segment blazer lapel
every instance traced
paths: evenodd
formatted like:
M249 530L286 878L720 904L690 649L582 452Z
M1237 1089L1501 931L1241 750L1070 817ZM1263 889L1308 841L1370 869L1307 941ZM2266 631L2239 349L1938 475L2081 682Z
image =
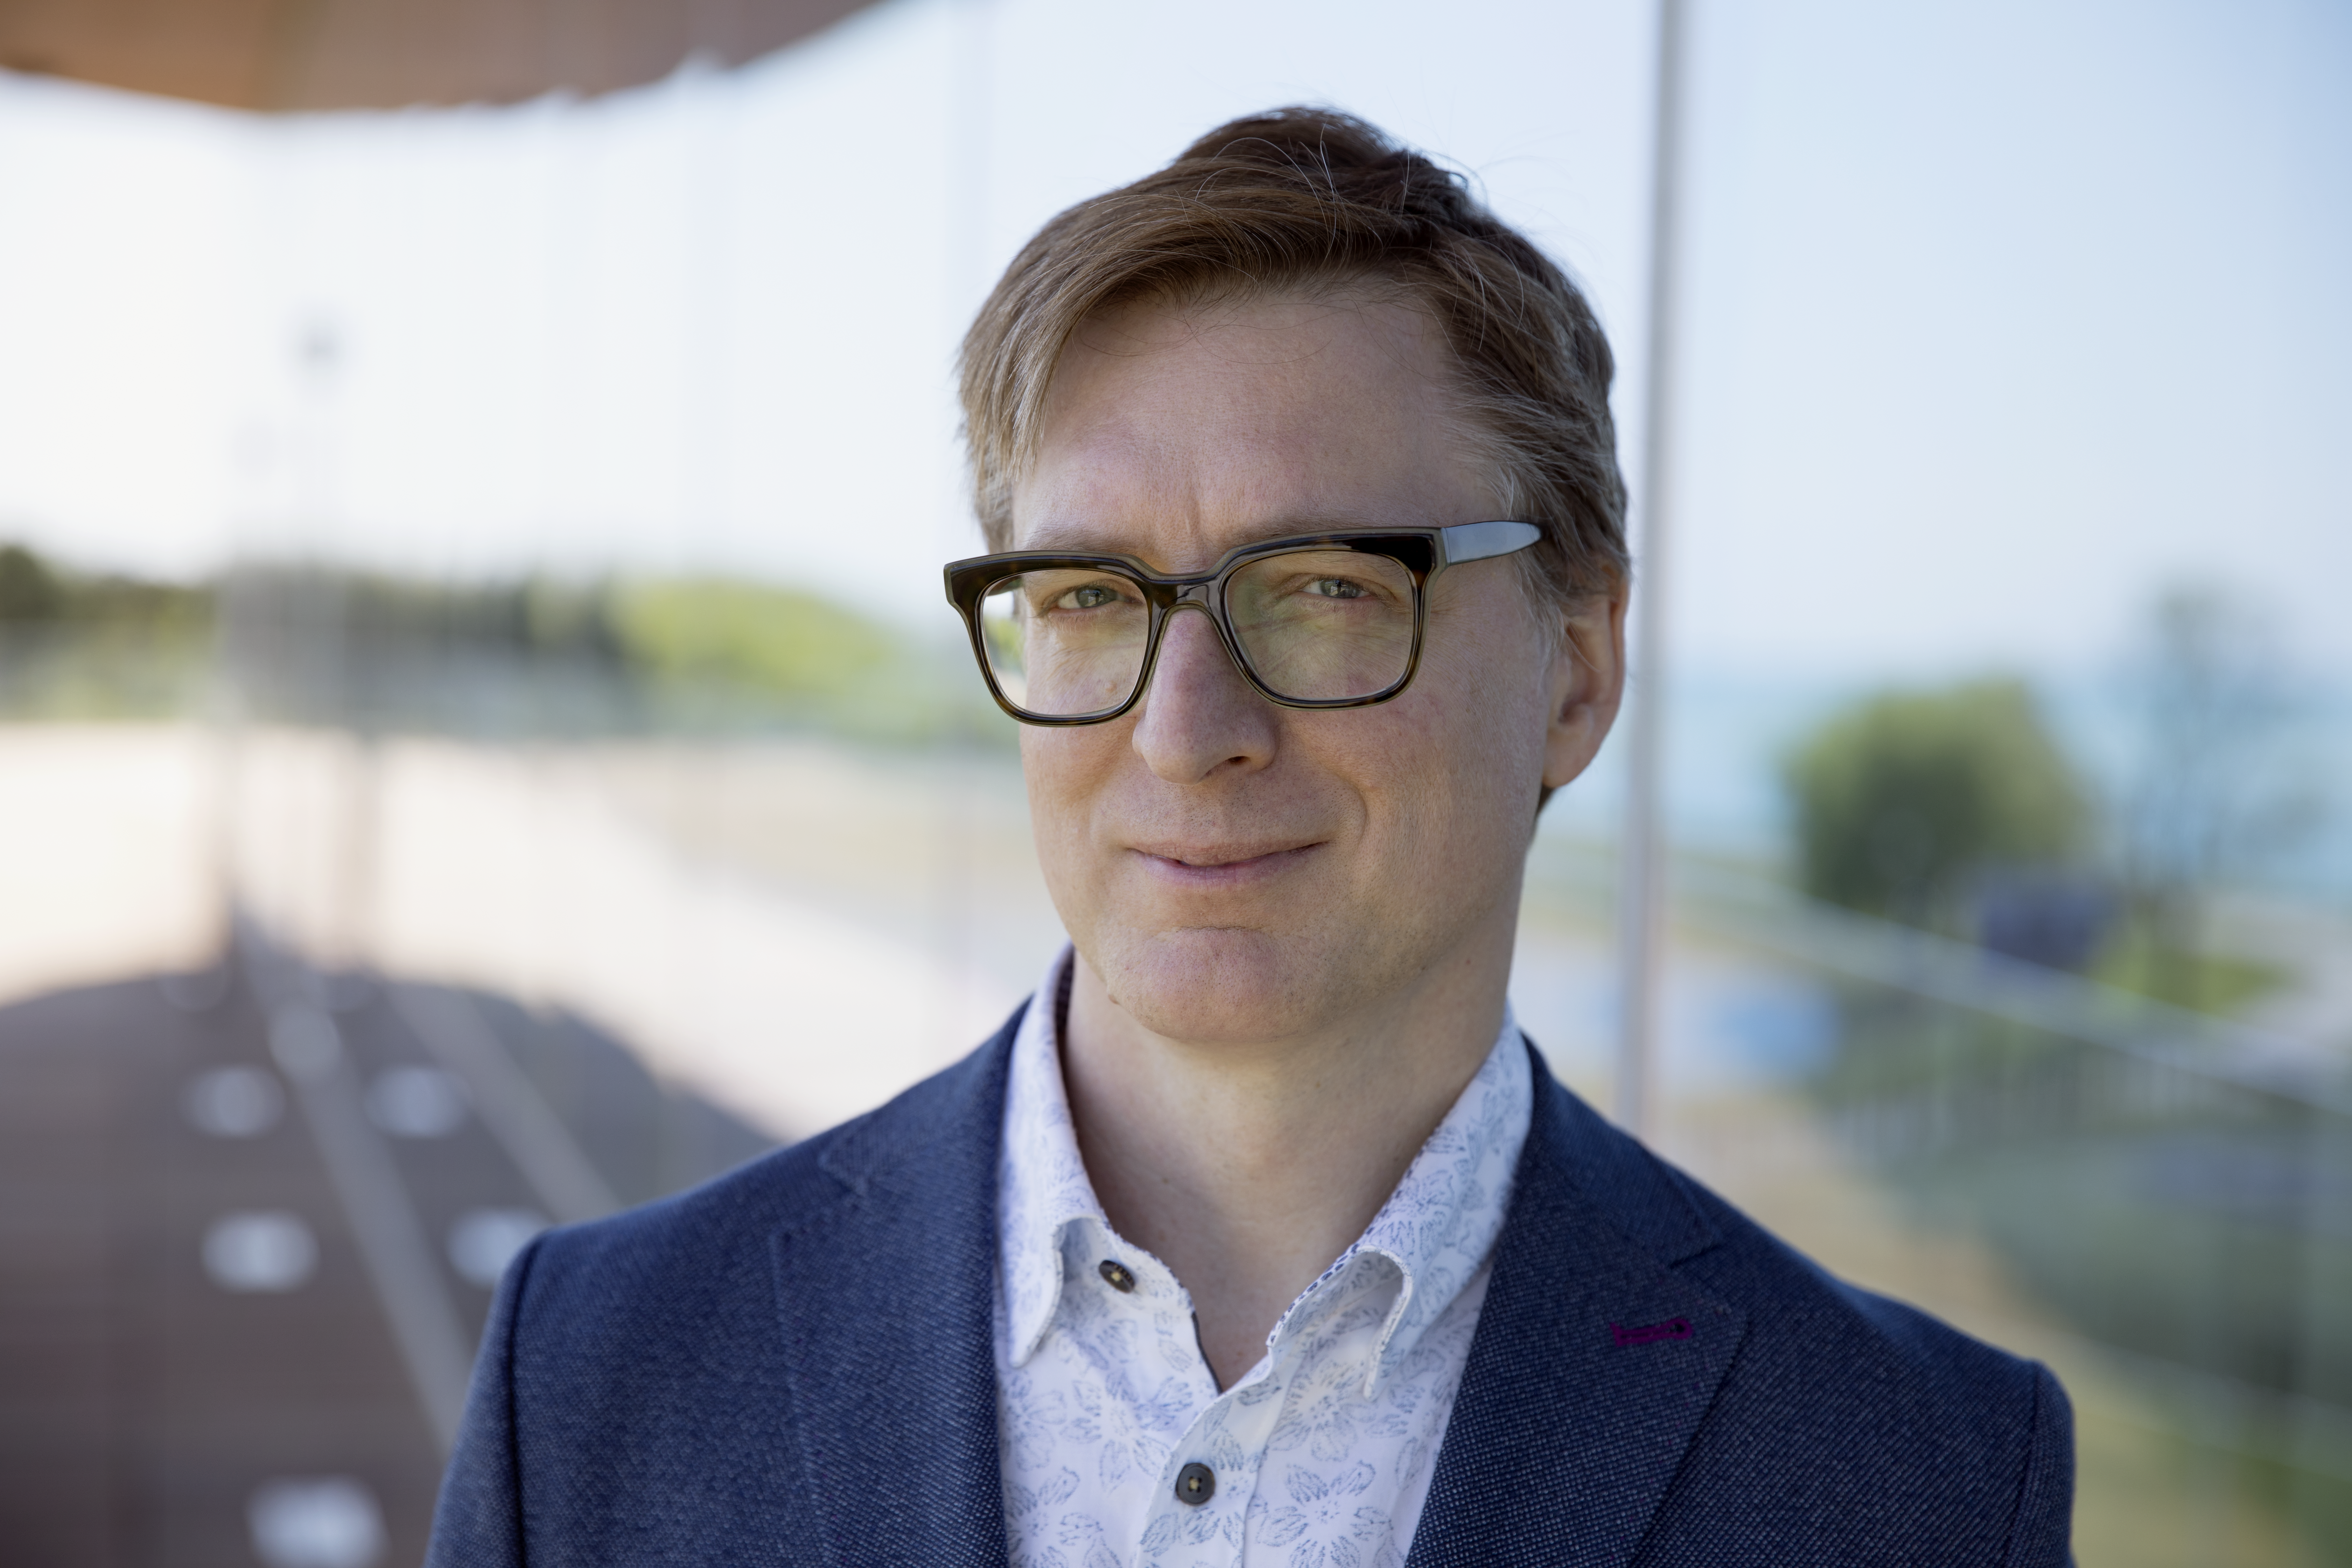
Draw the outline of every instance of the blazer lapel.
M992 1342L996 1246L994 1201L1006 1068L1019 1014L968 1060L848 1129L819 1162L838 1188L837 1201L802 1218L772 1238L784 1356L809 1498L822 1521L829 1560L842 1565L922 1563L993 1568L1006 1562Z
M1677 1273L1674 1266L1716 1244L1716 1234L1669 1170L1554 1082L1538 1057L1534 1116L1491 1281L1409 1559L1410 1568L1520 1563L1617 1565L1630 1562L1745 1335L1746 1317Z

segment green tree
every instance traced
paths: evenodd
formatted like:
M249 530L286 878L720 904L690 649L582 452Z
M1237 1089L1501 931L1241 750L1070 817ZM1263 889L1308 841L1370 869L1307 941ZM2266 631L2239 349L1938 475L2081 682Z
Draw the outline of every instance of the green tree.
M0 545L0 623L46 622L58 618L65 609L65 593L57 577L40 557L28 549L16 544Z
M804 591L723 578L642 581L622 586L614 600L614 616L623 646L638 665L665 679L721 682L788 697L823 698L850 696L894 663L898 643L886 629L821 596Z
M2021 682L1999 679L1937 690L1882 692L1834 715L1791 754L1784 776L1795 805L1803 883L1813 896L1871 913L1927 924L1952 910L1970 875L1987 867L2054 862L2069 858L2081 845L2086 816L2084 790L2041 721L2031 693Z
M2137 756L2118 801L2116 839L2133 928L2116 965L2117 980L2189 1006L2218 1006L2258 992L2278 973L2208 951L2207 910L2215 891L2295 846L2323 816L2326 803L2317 781L2298 773L2279 746L2296 708L2295 684L2275 619L2212 582L2176 585L2153 603L2125 672L2138 729Z

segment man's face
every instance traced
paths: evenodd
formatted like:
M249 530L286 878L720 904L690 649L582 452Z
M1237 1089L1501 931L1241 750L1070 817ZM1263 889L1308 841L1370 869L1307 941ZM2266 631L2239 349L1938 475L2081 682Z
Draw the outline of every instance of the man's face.
M1333 1027L1510 936L1539 789L1580 773L1605 733L1617 692L1619 607L1606 603L1571 626L1535 609L1507 559L1452 567L1433 581L1419 672L1402 696L1374 707L1309 712L1268 704L1235 670L1203 615L1172 616L1150 689L1116 721L1064 729L1025 728L1021 738L1040 859L1058 910L1079 952L1131 1017L1161 1036L1203 1043L1281 1038ZM1434 324L1406 306L1279 297L1187 310L1141 306L1087 322L1056 367L1038 460L1014 492L1014 548L1127 552L1163 573L1199 572L1236 544L1336 527L1450 525L1503 516L1489 485L1450 434L1445 350Z

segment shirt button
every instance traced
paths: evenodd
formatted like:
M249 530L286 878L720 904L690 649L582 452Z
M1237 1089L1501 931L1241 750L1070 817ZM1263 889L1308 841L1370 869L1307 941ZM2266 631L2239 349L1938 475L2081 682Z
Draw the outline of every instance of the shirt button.
M1132 1272L1116 1260L1105 1259L1098 1265L1098 1271L1102 1279L1120 1293L1132 1293L1137 1284Z
M1216 1481L1213 1470L1208 1466L1196 1462L1183 1466L1178 1475L1175 1486L1175 1495L1178 1500L1189 1505L1198 1506L1207 1503L1214 1494Z

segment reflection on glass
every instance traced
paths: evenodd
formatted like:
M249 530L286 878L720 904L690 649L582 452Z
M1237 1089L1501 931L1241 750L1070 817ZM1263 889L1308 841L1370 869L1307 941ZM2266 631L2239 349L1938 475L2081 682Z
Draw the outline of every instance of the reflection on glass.
M356 1479L341 1477L272 1480L257 1489L248 1503L247 1517L254 1553L269 1568L371 1568L384 1556L388 1538L382 1511L373 1493Z
M207 1274L221 1289L240 1293L278 1293L297 1289L310 1279L318 1260L318 1246L310 1228L301 1218L287 1211L235 1212L215 1221L205 1233L202 1254Z
M462 1278L486 1289L495 1288L509 1263L535 1237L549 1227L549 1219L538 1211L527 1208L484 1208L467 1211L453 1225L448 1240L448 1254L452 1266Z
M1243 652L1257 677L1278 694L1299 700L1342 700L1374 695L1402 680L1412 658L1415 593L1411 574L1402 563L1387 557L1340 550L1290 552L1250 562L1233 575L1226 589L1226 612Z
M340 1034L334 1022L320 1009L306 1003L289 1003L280 1007L272 1017L269 1042L272 1055L282 1068L299 1082L314 1082L331 1076L341 1062L342 1050Z
M369 1118L380 1130L395 1136L412 1139L435 1139L448 1136L462 1125L467 1113L462 1086L450 1073L428 1067L404 1066L389 1068L376 1076L368 1089L365 1105Z
M1415 585L1406 566L1388 557L1342 549L1292 551L1251 561L1235 571L1224 585L1223 609L1250 673L1277 697L1302 702L1345 701L1378 695L1403 679L1412 663L1415 623ZM1134 578L1115 570L1091 567L1035 571L992 584L982 604L982 641L999 688L1017 706L1043 717L1074 717L1116 710L1134 693L1148 654L1152 614L1144 589Z
M1058 570L1024 574L995 584L983 601L983 639L998 685L1016 705L1044 715L1071 716L1118 708L1135 689L1148 645L1150 613L1139 584L1123 574L1101 570Z
M189 1082L182 1105L190 1125L213 1137L241 1139L257 1137L275 1128L284 1113L284 1093L276 1078L264 1069L249 1067L226 1067L199 1073Z

